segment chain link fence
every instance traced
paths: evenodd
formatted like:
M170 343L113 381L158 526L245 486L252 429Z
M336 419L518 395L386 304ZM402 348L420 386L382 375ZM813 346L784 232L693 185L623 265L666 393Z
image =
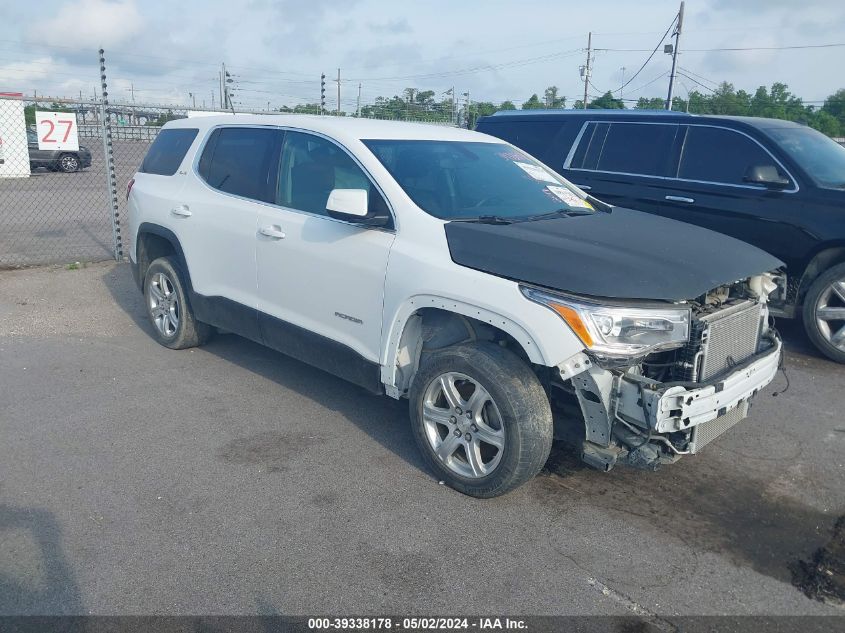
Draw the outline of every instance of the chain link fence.
M112 228L108 212L108 197L99 110L100 104L82 101L59 104L25 101L21 97L8 96L0 99L0 220L0 268L40 264L101 260L114 256ZM80 123L79 150L39 150L35 124L35 111L73 112Z
M101 261L125 256L120 231L126 220L126 186L136 171L162 126L168 121L189 116L189 112L230 112L184 106L132 103L111 104L102 100L81 100L58 98L28 99L21 95L0 93L0 269L38 265ZM39 113L56 112L56 119L64 120L75 117L79 149L39 149L39 137L45 134L36 123ZM439 113L403 114L400 119L452 125L448 115ZM361 113L367 118L398 119L397 113L372 106ZM244 113L271 114L267 111L239 111ZM60 136L63 130L59 127L54 133Z
M0 95L0 269L37 265L100 261L124 256L120 230L126 219L126 187L165 122L188 116L188 108L165 105L121 104L110 105L101 101L62 99L26 99L18 95ZM39 138L45 131L36 127L36 115L46 112L58 113L57 118L75 115L78 133L78 149L39 149ZM62 137L62 129L58 125L53 135Z

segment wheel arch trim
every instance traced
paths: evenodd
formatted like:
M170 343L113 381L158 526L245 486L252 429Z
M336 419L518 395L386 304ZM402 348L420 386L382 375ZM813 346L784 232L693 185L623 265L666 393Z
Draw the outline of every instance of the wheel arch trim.
M480 321L500 330L512 337L523 349L530 362L542 365L547 364L541 349L532 335L520 324L508 317L479 306L456 299L435 295L421 294L410 297L400 306L387 329L381 367L382 380L388 394L397 398L402 396L400 386L396 384L399 373L399 361L403 339L414 316L424 309L431 308Z
M173 231L158 224L148 222L144 222L139 225L135 241L135 248L136 260L135 265L139 267L139 279L142 284L143 278L142 273L145 271L140 271L141 264L138 247L145 234L155 235L166 240L173 246L178 262L185 275L189 291L193 292L190 273L184 253L180 241ZM151 262L146 262L148 267Z

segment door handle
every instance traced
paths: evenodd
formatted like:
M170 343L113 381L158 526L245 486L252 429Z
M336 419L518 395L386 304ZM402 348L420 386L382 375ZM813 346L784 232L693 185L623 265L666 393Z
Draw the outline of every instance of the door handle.
M175 216L186 217L191 217L192 213L187 205L183 204L171 209L170 213Z
M665 195L665 200L669 201L686 203L688 204L692 204L696 201L692 198L679 196Z
M259 234L275 239L283 239L286 237L285 233L281 231L279 227L275 226L266 226L259 229Z
M591 187L586 185L582 185L575 183L575 186L579 188L584 191L588 191L591 190Z

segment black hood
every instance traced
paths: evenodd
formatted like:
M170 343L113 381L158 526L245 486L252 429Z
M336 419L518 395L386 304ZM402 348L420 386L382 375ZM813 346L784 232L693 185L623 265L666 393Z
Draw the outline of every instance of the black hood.
M445 232L454 263L499 276L574 294L621 299L644 299L674 301L691 300L717 287L780 268L784 264L762 250L730 237L696 226L629 209L615 208L609 212L598 212L586 215L502 224L457 221L445 224Z

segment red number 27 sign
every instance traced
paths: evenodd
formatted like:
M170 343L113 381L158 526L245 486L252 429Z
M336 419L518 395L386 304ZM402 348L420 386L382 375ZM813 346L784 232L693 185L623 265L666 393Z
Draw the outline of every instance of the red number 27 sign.
M77 122L75 113L35 111L39 150L63 150L78 151L79 147Z

